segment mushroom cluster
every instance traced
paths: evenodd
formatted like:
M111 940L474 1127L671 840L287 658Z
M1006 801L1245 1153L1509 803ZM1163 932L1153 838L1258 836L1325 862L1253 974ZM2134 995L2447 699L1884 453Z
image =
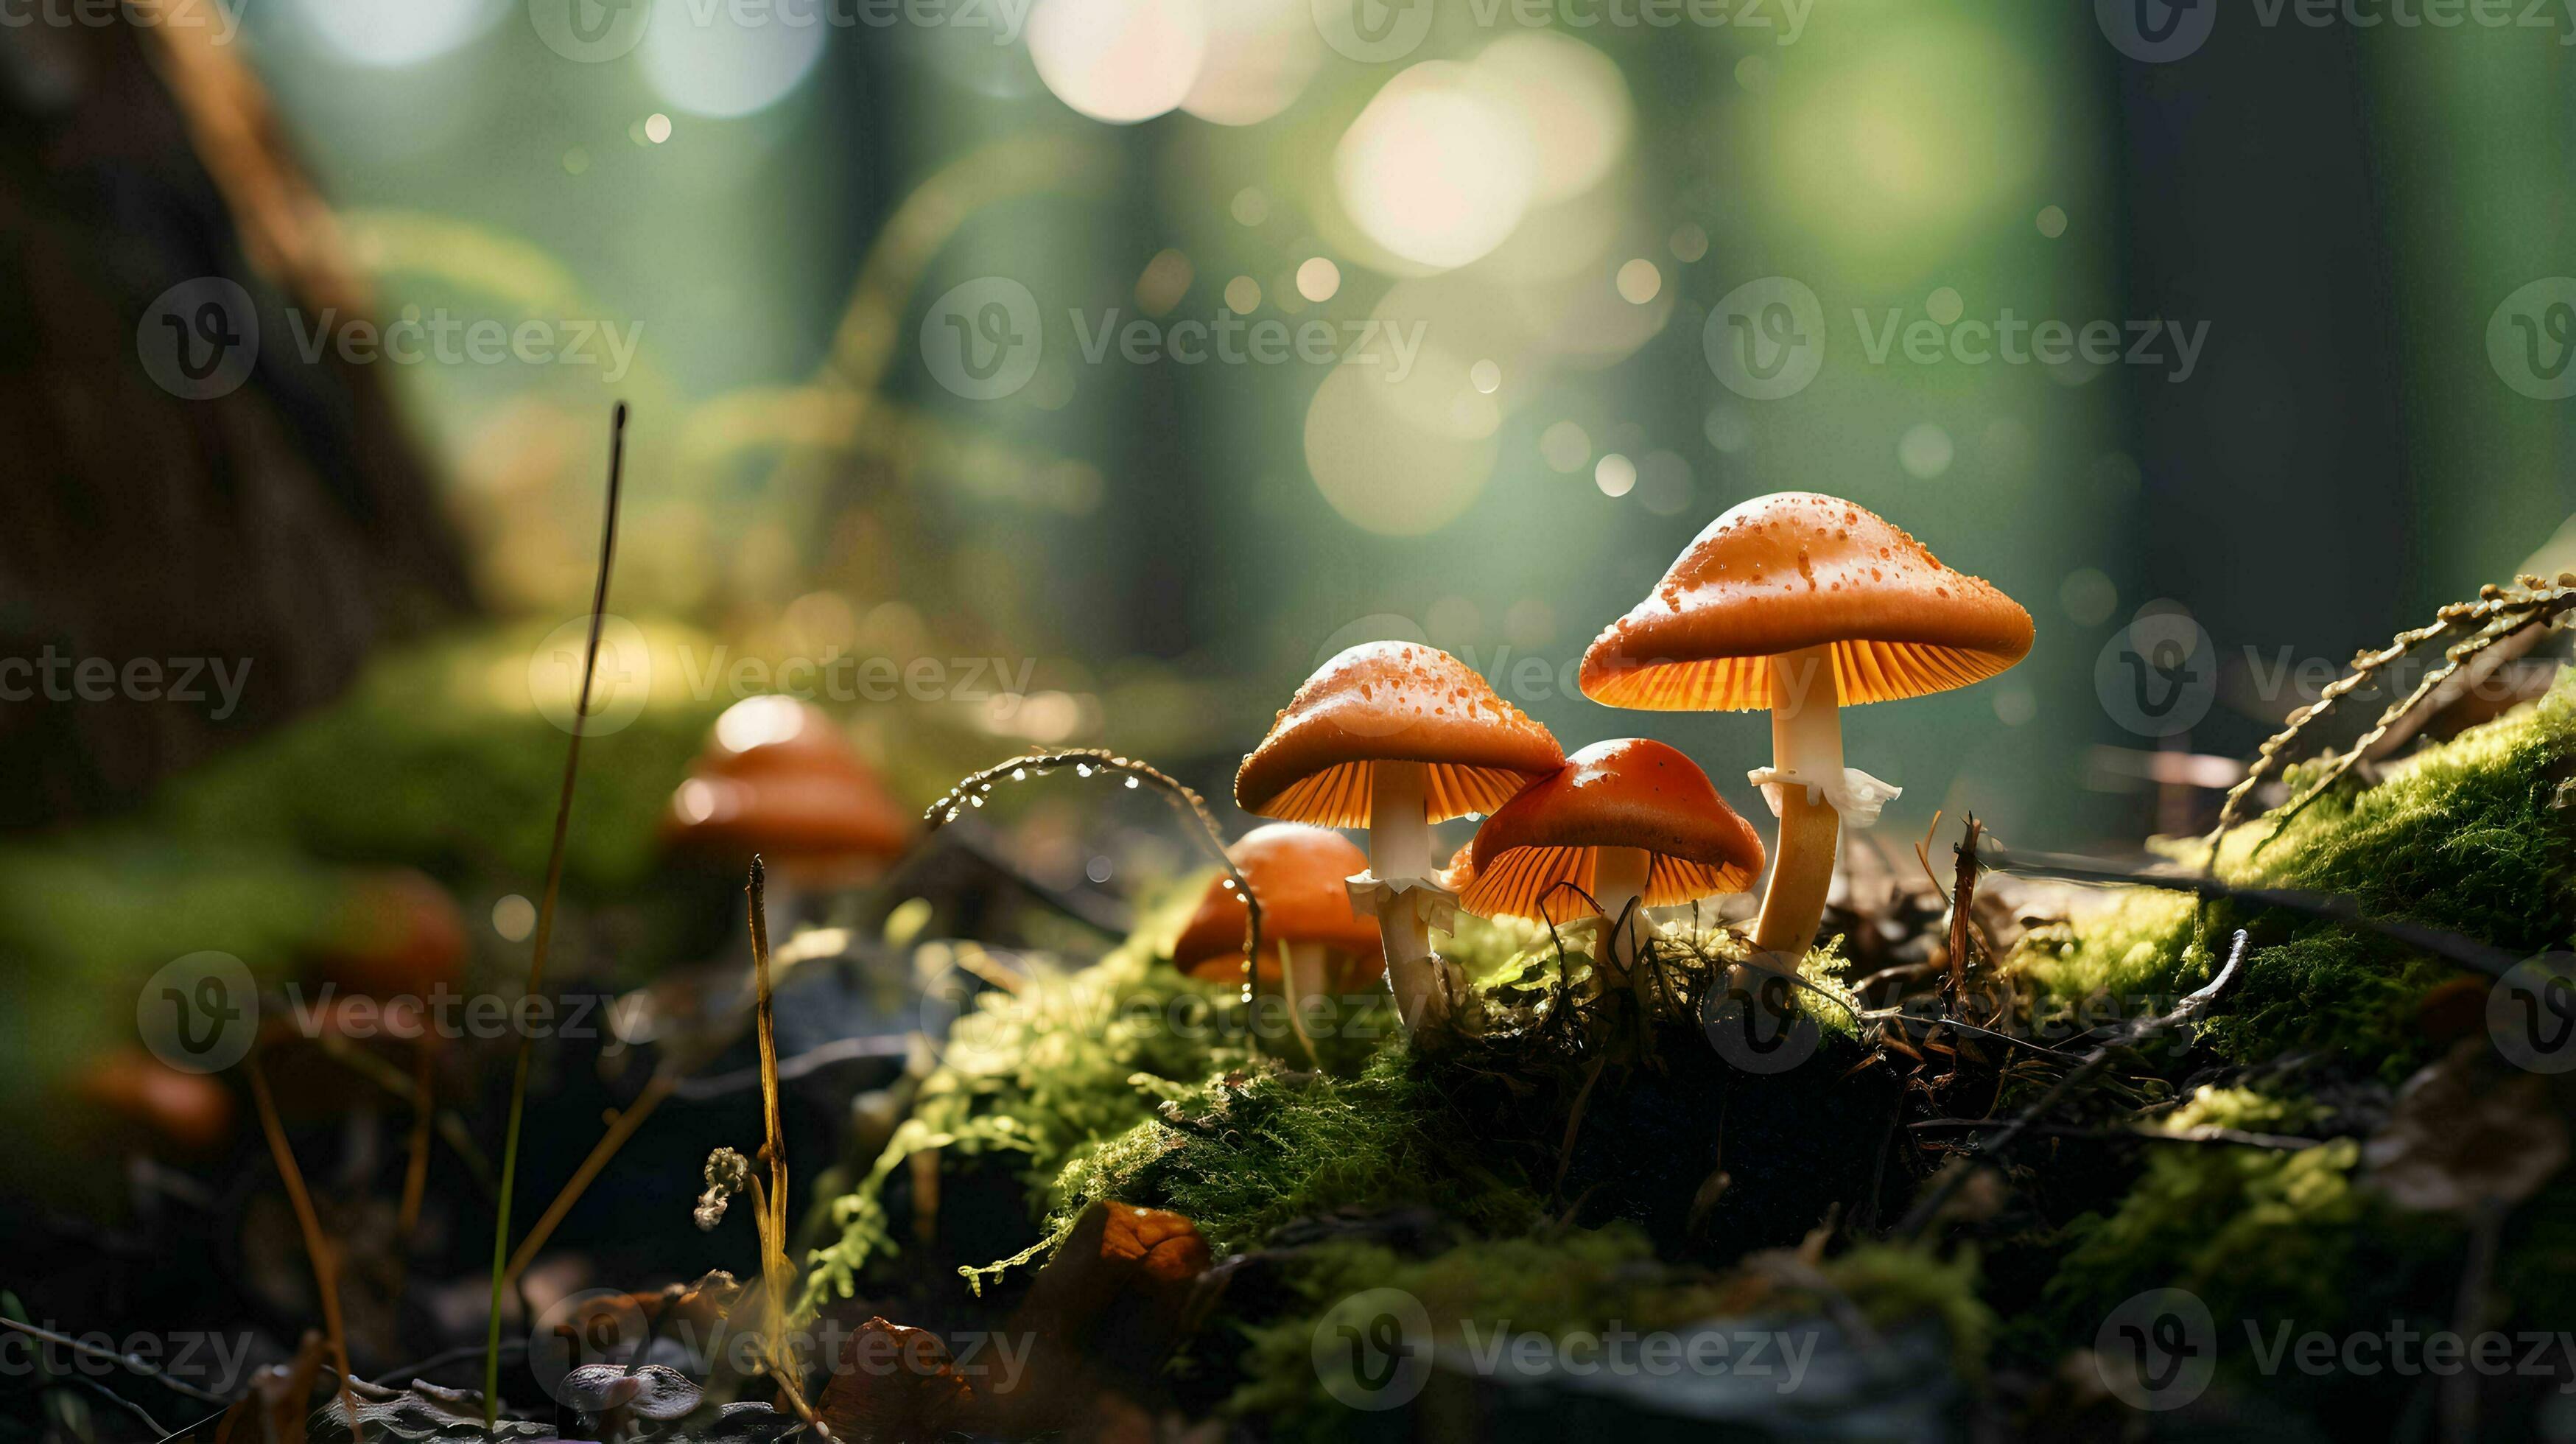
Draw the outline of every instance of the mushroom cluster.
M1642 911L1748 889L1763 870L1766 849L1687 755L1658 741L1603 741L1566 757L1556 739L1456 658L1429 646L1386 642L1353 647L1331 658L1303 684L1236 775L1235 799L1247 812L1325 828L1366 828L1369 865L1344 879L1353 922L1375 921L1397 1007L1409 1031L1446 1017L1462 980L1430 947L1430 932L1452 929L1457 911L1561 923L1597 917L1595 955L1609 976L1632 972L1649 935ZM1869 826L1898 789L1844 764L1839 708L1963 687L2014 666L2033 644L2030 615L1989 583L1946 567L1910 535L1854 503L1811 493L1781 493L1746 501L1712 522L1675 561L1651 595L1592 642L1579 671L1583 694L1609 706L1659 710L1770 710L1773 762L1748 773L1779 821L1771 873L1752 941L1756 966L1793 976L1816 939L1844 828ZM1428 829L1444 819L1483 815L1475 839L1435 872Z

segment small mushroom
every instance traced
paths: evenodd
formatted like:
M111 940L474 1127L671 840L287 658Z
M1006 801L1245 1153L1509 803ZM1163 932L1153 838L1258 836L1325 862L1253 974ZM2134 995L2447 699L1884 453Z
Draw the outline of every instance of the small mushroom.
M1642 911L1747 889L1762 867L1765 852L1755 830L1726 804L1697 765L1675 748L1645 738L1596 743L1573 754L1558 773L1534 783L1484 822L1471 846L1461 907L1479 916L1509 916L1554 922L1598 915L1601 960L1622 970L1634 966L1646 931Z
M914 822L824 712L790 697L751 697L728 708L716 722L709 745L675 793L663 829L668 840L734 871L746 867L755 852L763 857L774 878L815 887L867 881L911 844Z
M1285 950L1288 966L1285 982L1292 1007L1298 998L1325 991L1337 994L1370 986L1384 970L1383 947L1375 921L1355 914L1344 880L1368 867L1366 855L1337 832L1300 823L1273 823L1252 830L1226 850L1261 902L1263 954L1256 970L1261 984L1281 983L1280 952ZM1213 880L1173 948L1174 966L1195 977L1221 982L1241 977L1248 911L1231 875Z
M74 1087L84 1098L149 1133L158 1142L187 1153L209 1153L230 1139L236 1114L235 1098L215 1077L174 1068L136 1047L117 1048L93 1060L80 1074Z
M1553 773L1565 759L1549 731L1499 698L1481 676L1447 653L1422 645L1382 642L1357 645L1331 658L1301 686L1259 747L1246 757L1235 781L1236 800L1248 813L1323 826L1368 829L1371 869L1347 880L1353 906L1377 917L1398 1012L1410 1031L1444 1008L1450 981L1429 949L1429 930L1454 915L1456 895L1433 878L1429 826L1453 817L1494 811L1534 778Z
M454 900L430 877L409 868L369 871L354 878L340 900L324 936L313 949L311 960L324 978L344 988L381 997L428 996L441 987L456 985L469 955L466 923Z
M1773 870L1754 940L1768 967L1792 972L1814 941L1830 885L1841 825L1868 826L1899 790L1843 764L1839 708L1963 687L2007 669L2028 653L2034 635L2029 613L1988 583L1945 567L1907 533L1851 502L1811 493L1778 493L1742 503L1714 521L1673 564L1650 597L1604 631L1585 653L1579 678L1584 694L1607 705L1656 710L1771 710L1774 765L1751 773L1780 821Z

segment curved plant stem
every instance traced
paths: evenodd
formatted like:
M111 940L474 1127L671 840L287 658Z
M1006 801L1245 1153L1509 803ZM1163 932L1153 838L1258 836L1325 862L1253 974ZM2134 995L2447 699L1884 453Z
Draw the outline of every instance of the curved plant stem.
M553 827L548 865L535 928L527 994L533 998L542 988L565 857L569 823L604 616L605 599L613 566L621 487L627 407L621 401L613 413L610 468L602 538L580 684ZM533 1034L524 1031L518 1041L497 1192L483 1391L484 1426L488 1433L497 1423L500 1331L506 1278L511 1201L533 1046Z
M1262 908L1247 879L1227 853L1223 832L1198 792L1149 764L1097 748L1025 753L968 775L923 813L931 830L958 819L969 808L981 806L997 781L1019 781L1063 767L1075 767L1080 775L1102 774L1127 777L1131 785L1148 784L1162 792L1176 809L1194 821L1209 852L1232 879L1247 908L1244 978L1245 999L1253 997L1253 960L1260 955Z
M2225 796L2218 820L2206 840L2206 871L2214 876L2220 840L2239 821L2252 792L2287 766L2292 746L2335 705L2381 670L2426 642L2456 632L2468 633L2414 691L2387 708L2375 724L2351 749L2335 758L2319 778L2279 811L2277 825L2264 841L2277 837L2290 820L2347 774L2380 738L2434 693L2460 666L2496 642L2528 626L2547 625L2576 610L2576 581L2564 576L2553 586L2535 576L2524 576L2514 588L2485 587L2477 600L2443 607L2432 624L2399 633L2388 647L2355 655L2350 672L2323 688L2316 702L2292 712L2285 727L2264 743L2246 775Z

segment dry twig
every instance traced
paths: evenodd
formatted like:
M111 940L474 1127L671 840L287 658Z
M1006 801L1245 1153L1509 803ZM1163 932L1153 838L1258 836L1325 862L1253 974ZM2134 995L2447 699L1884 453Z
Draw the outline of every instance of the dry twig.
M621 489L627 407L622 401L613 412L610 465L601 545L580 682L553 827L548 865L535 927L526 993L532 998L541 992L565 859L570 818L614 558ZM483 1387L484 1423L487 1432L497 1423L500 1330L508 1261L511 1202L534 1040L532 1033L523 1033L518 1042L498 1185Z

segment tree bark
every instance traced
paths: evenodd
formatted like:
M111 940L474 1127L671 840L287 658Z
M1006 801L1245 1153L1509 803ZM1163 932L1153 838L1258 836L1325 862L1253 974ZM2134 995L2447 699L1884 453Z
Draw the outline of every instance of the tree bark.
M137 799L159 778L340 693L372 646L473 606L462 550L376 370L325 353L305 360L289 318L309 332L326 309L363 316L370 298L343 256L330 215L285 142L263 88L209 29L132 23L159 0L130 0L113 25L38 23L0 31L0 463L9 483L0 493L0 825L21 826L95 812ZM174 340L191 346L190 360L243 356L202 382L171 369Z

